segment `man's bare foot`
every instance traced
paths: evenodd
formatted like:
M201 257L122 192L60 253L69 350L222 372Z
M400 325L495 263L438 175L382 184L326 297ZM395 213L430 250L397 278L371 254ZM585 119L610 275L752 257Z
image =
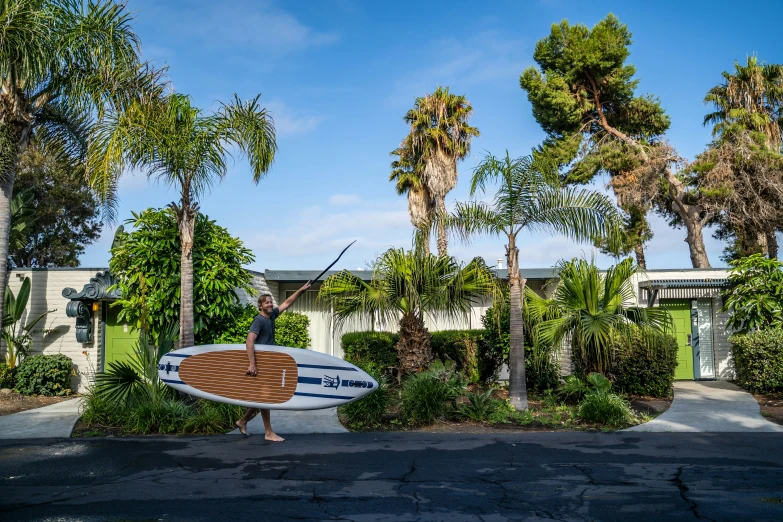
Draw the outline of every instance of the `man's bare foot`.
M249 435L246 428L246 423L243 423L241 419L236 422L236 425L241 433L245 436L249 436Z
M276 442L283 442L285 439L281 437L273 432L265 434L265 439L269 441Z

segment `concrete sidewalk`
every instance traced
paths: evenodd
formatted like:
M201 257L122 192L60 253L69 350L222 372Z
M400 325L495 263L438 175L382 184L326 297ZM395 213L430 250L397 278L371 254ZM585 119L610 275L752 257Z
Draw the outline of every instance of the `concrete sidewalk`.
M0 439L28 439L62 437L70 437L73 428L80 416L80 407L81 401L78 397L47 406L8 415L0 416Z
M345 433L349 432L340 422L337 416L337 408L327 408L329 409L298 411L276 410L271 411L271 420L274 431L281 436L296 434L331 433ZM261 416L257 415L254 419L249 422L247 428L249 434L263 436L264 428ZM240 435L239 429L235 429L229 435Z
M733 384L723 381L698 382L692 381L679 381L674 383L674 399L669 409L650 422L624 430L639 432L774 432L783 433L783 427L768 421L760 414L760 408L754 397Z

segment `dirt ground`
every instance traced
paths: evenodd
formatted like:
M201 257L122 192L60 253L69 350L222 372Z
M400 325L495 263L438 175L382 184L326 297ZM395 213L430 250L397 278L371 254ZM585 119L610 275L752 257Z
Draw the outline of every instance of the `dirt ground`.
M762 415L768 420L777 424L783 425L783 394L755 394L754 396L760 406Z
M58 397L42 396L29 396L13 393L0 393L0 416L12 414L49 405L73 398L73 396Z

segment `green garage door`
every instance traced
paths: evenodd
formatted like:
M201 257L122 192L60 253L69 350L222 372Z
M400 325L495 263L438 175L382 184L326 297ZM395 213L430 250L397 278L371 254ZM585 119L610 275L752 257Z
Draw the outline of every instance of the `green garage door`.
M670 313L672 317L675 331L674 333L678 343L679 348L678 353L678 365L675 371L675 379L680 380L693 380L694 376L692 347L689 341L691 334L691 304L690 300L660 300L660 306L667 309Z
M139 335L137 330L132 329L127 323L118 321L117 317L121 308L109 306L109 303L103 303L104 306L108 307L106 318L105 351L104 368L109 369L108 363L129 360L132 356L134 347L138 340Z

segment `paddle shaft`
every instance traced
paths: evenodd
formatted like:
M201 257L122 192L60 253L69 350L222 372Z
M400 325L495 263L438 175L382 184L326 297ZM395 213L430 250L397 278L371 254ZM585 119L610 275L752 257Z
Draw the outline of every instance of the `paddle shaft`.
M349 245L345 247L335 260L325 269L317 276L313 279L311 280L311 284L315 283L318 279L324 275L332 266L334 266L341 257L345 252L352 244L356 242L356 239L349 244Z

